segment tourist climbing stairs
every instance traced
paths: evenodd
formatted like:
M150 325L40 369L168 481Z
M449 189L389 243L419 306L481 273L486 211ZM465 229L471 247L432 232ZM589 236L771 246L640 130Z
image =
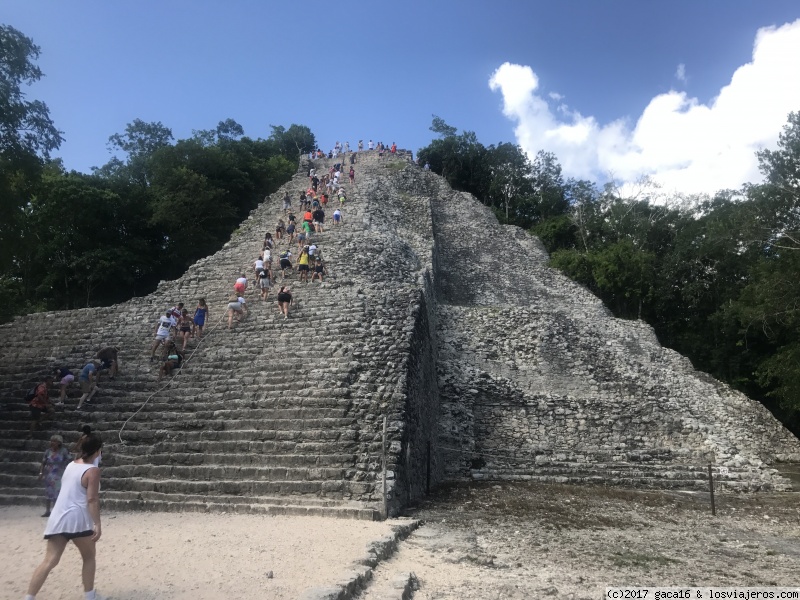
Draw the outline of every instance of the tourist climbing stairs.
M4 345L0 386L5 411L0 426L0 503L40 503L37 465L52 433L62 434L69 445L77 436L82 425L88 424L105 439L102 501L108 507L121 509L196 510L338 515L355 518L377 518L382 506L380 481L384 447L382 441L383 419L401 399L397 387L398 342L407 318L407 301L401 294L374 302L374 290L386 287L365 277L365 251L374 241L369 225L373 200L367 183L348 184L343 224L334 228L331 216L337 199L328 203L326 231L312 236L327 263L328 275L324 282L301 283L296 270L282 282L291 286L294 301L288 320L279 314L275 298L282 281L276 258L285 241L273 253L273 272L278 279L266 302L260 300L252 268L266 231L274 233L277 218L285 218L280 200L287 189L300 222L295 198L308 184L306 163L292 181L261 204L220 252L195 264L177 281L163 282L154 294L112 307L32 315L0 328ZM25 391L55 366L68 366L76 373L103 345L120 348L120 373L113 382L103 375L93 402L81 411L74 410L79 392L75 384L65 405L28 440L29 414L22 401ZM186 363L174 376L158 381L158 362L150 362L149 351L158 317L177 302L184 301L191 314L198 298L205 298L211 310L203 338L189 340ZM248 316L228 330L225 312L232 285L241 272L252 281L246 294ZM315 161L318 169L327 169L327 161Z

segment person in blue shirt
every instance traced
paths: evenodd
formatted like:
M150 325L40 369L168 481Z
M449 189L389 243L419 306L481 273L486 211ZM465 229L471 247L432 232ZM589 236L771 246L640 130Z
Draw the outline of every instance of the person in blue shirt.
M80 410L84 402L90 403L93 396L98 390L96 382L99 362L94 360L87 363L82 369L79 376L79 381L83 393L76 408Z

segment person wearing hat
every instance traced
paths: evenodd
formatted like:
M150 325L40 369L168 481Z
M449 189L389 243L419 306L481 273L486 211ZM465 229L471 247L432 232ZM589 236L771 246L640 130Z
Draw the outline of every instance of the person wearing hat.
M55 434L50 439L50 446L44 453L41 464L39 475L39 479L44 483L46 502L46 509L42 517L49 517L52 503L57 499L60 488L62 476L67 465L72 459L68 450L64 447L62 436Z

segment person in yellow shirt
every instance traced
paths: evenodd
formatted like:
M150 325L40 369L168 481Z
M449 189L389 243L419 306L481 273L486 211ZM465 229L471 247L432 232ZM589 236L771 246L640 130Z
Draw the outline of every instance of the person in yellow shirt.
M300 276L300 281L309 282L308 275L310 271L310 260L308 251L309 247L307 245L304 246L298 259L298 269Z

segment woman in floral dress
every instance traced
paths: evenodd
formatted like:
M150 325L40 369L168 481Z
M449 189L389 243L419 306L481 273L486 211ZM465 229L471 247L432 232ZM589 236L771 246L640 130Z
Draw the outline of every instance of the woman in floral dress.
M39 475L39 479L44 481L46 500L46 510L42 517L49 517L52 503L57 499L60 489L62 476L67 465L72 461L72 457L68 450L63 446L63 438L59 435L52 435L50 442L50 446L45 452L42 461Z

